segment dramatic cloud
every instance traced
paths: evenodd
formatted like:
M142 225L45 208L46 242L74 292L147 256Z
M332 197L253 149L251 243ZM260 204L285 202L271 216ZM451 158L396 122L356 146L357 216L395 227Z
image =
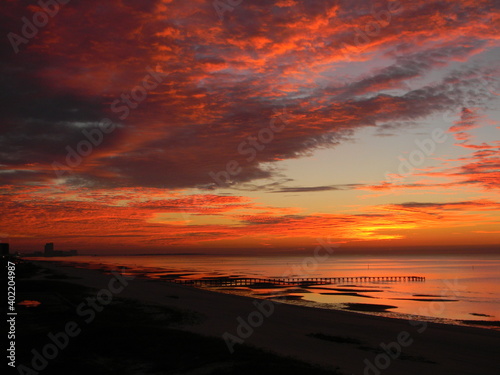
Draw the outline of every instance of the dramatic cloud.
M250 237L253 229L263 236L315 237L334 227L342 240L403 238L391 225L392 218L363 210L343 215L312 214L303 207L261 203L266 199L231 195L236 192L261 193L332 194L340 190L350 194L363 189L381 192L471 186L488 191L499 189L499 141L475 141L474 130L499 125L482 113L498 105L498 68L494 55L500 46L500 8L495 0L450 0L406 2L374 0L250 0L221 11L211 1L156 0L71 1L56 10L44 10L35 2L6 0L1 4L5 20L0 27L4 39L0 47L0 110L2 114L0 141L0 178L5 234L40 238L60 236L75 245L79 238L147 238L148 247ZM471 153L462 157L448 156L442 166L414 171L423 181L383 183L368 180L315 182L288 180L273 166L282 161L294 162L320 148L335 148L353 140L361 132L373 126L376 141L396 134L402 129L418 129L424 121L457 115L462 115L449 129L459 148ZM400 229L418 225L413 219L398 224ZM259 179L282 179L273 185ZM121 240L111 240L118 248Z
M12 46L4 45L2 72L6 79L2 82L4 127L1 147L5 182L49 181L56 177L52 163L72 164L68 171L58 170L71 184L106 186L191 187L204 184L249 181L271 175L259 163L298 157L309 148L324 144L336 145L360 127L414 120L461 105L474 84L473 78L407 90L409 81L429 71L472 56L498 42L498 11L493 2L428 2L397 5L390 2L358 2L311 1L304 4L262 1L242 4L225 14L222 23L210 2L157 1L147 3L115 0L103 4L93 1L66 4L29 43L20 45L18 54L13 54ZM352 59L362 61L375 53L383 57L388 65L338 86L332 73ZM81 143L103 118L108 118L119 126L79 161L78 151L88 152ZM38 7L24 7L20 2L7 2L5 8L11 19L4 27L5 32L21 33L22 17L32 18ZM134 99L142 95L137 88L151 69L167 74L142 102ZM288 115L279 132L268 129L272 121L282 122L277 116L286 104ZM238 167L227 179L227 166L233 159ZM401 90L400 94L388 93L392 88ZM210 172L221 177L215 180Z
M497 226L500 222L488 216L488 212L498 210L500 203L486 200L439 203L421 203L415 202L368 207L364 207L364 213L350 214L303 214L299 209L271 207L258 205L244 197L204 195L185 195L178 193L167 196L160 189L116 190L60 190L52 188L36 188L19 191L13 188L6 191L0 204L3 214L0 221L3 230L7 231L13 239L41 244L50 240L80 249L101 248L111 250L147 249L161 250L170 246L191 247L201 244L210 245L224 245L226 241L241 240L250 236L282 246L292 240L298 241L295 246L309 237L328 238L336 242L356 242L404 239L408 231L431 226L435 228L452 228L471 225L471 221L487 222ZM29 227L31 231L25 232L24 227ZM122 246L125 238L128 245Z

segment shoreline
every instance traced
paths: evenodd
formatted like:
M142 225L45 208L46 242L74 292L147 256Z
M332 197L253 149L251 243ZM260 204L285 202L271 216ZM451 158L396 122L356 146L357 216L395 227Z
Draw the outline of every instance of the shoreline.
M338 366L343 373L362 374L368 362L372 364L385 355L380 345L396 342L405 331L413 343L404 348L400 356L392 359L389 367L383 370L384 374L400 374L443 373L452 371L456 374L495 373L498 363L494 360L500 341L500 332L490 329L426 322L418 320L410 321L396 318L363 314L356 312L316 308L273 302L274 312L264 319L260 326L253 328L251 333L243 342L278 354L292 356L308 362L330 367ZM123 292L123 296L137 301L193 311L205 317L202 324L185 327L186 331L221 338L226 333L236 336L241 321L246 321L256 309L255 303L258 299L151 280L135 278ZM104 287L109 276L101 271L60 265L53 261L30 261L43 267L65 274L70 277L67 281L98 289ZM335 342L339 337L362 344L358 345ZM319 340L318 335L328 338Z
M280 295L279 289L286 289L286 286L275 284L266 284L268 285L244 288L233 286L188 286L201 290L214 291L218 293L243 296L298 306L305 306L310 308L352 312L360 313L371 316L380 316L392 319L409 320L421 320L426 322L468 327L477 327L485 329L500 331L500 321L494 320L474 319L473 316L489 317L484 314L473 314L468 318L447 318L438 316L424 315L406 312L391 311L398 306L391 306L380 303L371 302L367 297L365 302L337 302L333 303L319 302L296 296L289 291ZM176 277L188 275L195 275L197 271L184 270L181 274L178 270L173 271L165 270L160 268L149 271L143 270L138 270L128 266L117 266L133 275L142 279L161 282L167 282ZM73 262L69 259L39 259L31 261L46 262L78 268L97 270L101 272L107 272L114 268L108 264L81 262ZM329 291L337 290L335 294L340 295L339 290L348 290L342 285L336 285L332 287L325 287L323 284L303 287L308 290L315 290L322 289ZM256 289L274 290L274 293L269 293L268 299L265 294L256 294ZM425 302L448 302L449 300L443 298L432 300L426 299ZM150 277L152 275L166 273L158 277ZM292 288L303 288L300 286L292 286ZM174 283L179 286L183 283ZM362 289L357 292L367 291ZM347 285L352 287L357 285ZM364 297L362 294L357 296Z
M40 373L85 375L89 373L134 375L139 374L161 375L166 373L196 375L209 374L244 375L285 373L291 375L343 375L334 369L325 369L309 363L278 355L242 344L233 355L229 356L224 340L220 338L200 335L181 328L198 324L203 318L196 313L151 303L142 303L132 299L122 297L121 293L127 284L127 279L115 272L109 279L108 288L99 290L75 283L62 273L21 261L16 265L17 283L20 299L31 300L32 304L16 304L20 321L17 327L15 341L11 346L10 361L7 373L36 374ZM273 367L273 372L268 371L267 366Z
M381 304L359 303L352 303L346 302L340 303L323 303L301 298L289 298L286 294L282 297L268 298L267 299L277 303L282 303L297 306L302 306L310 308L358 313L364 315L385 317L391 319L397 319L406 321L413 320L418 320L432 323L465 327L476 327L484 329L500 331L500 321L478 320L469 319L467 320L444 318L414 314L391 311L390 307L396 307ZM250 291L240 289L241 293L237 293L230 288L210 288L207 287L199 289L218 292L224 294L245 296L250 298L261 299ZM483 314L473 314L471 315L486 316ZM444 300L434 300L440 302Z

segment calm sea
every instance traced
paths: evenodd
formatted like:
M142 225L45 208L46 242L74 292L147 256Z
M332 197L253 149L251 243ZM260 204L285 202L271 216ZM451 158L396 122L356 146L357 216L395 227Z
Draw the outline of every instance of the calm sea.
M114 268L120 266L130 267L129 272L157 279L215 277L299 277L303 278L365 276L425 276L426 282L382 282L344 283L314 286L310 288L215 288L222 292L256 296L260 298L272 298L286 296L289 303L338 309L346 308L347 304L391 305L395 307L379 314L391 316L406 314L425 316L432 320L458 324L464 320L500 321L500 255L470 256L344 256L340 255L317 261L303 256L241 256L169 255L165 256L80 256L68 258L51 258L93 268Z

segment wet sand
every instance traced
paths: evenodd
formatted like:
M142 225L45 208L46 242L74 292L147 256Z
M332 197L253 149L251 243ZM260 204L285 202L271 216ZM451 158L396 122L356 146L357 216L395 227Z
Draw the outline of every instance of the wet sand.
M337 367L345 374L394 374L497 374L499 364L500 332L481 328L466 327L365 315L354 312L320 309L272 302L273 312L267 317L263 317L261 324L251 328L251 334L243 339L244 343L268 350L332 368ZM236 336L239 325L258 313L253 298L210 291L165 282L135 278L119 296L138 301L193 311L204 317L201 323L182 327L187 331L221 338L226 332ZM36 262L42 266L62 272L70 277L68 281L99 289L107 286L111 276L95 270L79 269L48 262ZM392 352L393 358L384 352L382 344L394 346L399 337L401 353Z

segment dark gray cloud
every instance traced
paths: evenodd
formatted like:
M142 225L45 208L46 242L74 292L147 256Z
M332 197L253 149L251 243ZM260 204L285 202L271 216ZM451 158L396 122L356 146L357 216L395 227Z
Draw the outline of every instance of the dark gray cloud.
M321 186L299 187L281 187L275 190L269 191L272 193L296 193L313 192L317 192L337 190L350 190L355 189L360 186L363 186L360 184L344 184L342 185L333 185Z
M120 124L80 165L64 175L68 183L80 186L137 186L171 188L233 186L275 176L276 172L262 166L275 161L300 157L320 147L332 147L350 140L359 128L376 125L385 136L432 115L462 106L471 101L486 105L483 95L484 87L476 69L455 71L440 81L415 89L408 89L405 85L435 69L475 54L499 34L493 30L475 28L488 12L494 12L494 2L483 2L481 8L462 3L436 2L408 5L378 36L380 57L392 62L387 67L367 73L343 86L325 84L320 87L298 80L304 70L314 71L317 62L331 63L330 56L338 54L341 41L352 41L356 26L363 27L370 18L371 8L381 9L387 3L366 1L343 2L313 0L286 7L264 0L242 4L227 14L221 24L211 2L201 4L175 0L162 12L158 0L146 3L136 0L101 2L90 0L85 2L71 2L16 55L6 37L0 48L0 110L2 114L0 144L1 184L44 183L55 177L52 162L65 163L68 147L75 149L84 139L82 128L92 129L105 116ZM123 94L127 94L139 84L150 66L158 66L169 74L126 119L121 121L109 105ZM32 13L27 2L5 2L5 21L0 27L1 35L20 30L22 17ZM338 186L280 187L279 192L307 192L346 189ZM273 120L285 106L289 116L281 132L268 132ZM437 36L443 41L431 47L419 47ZM426 22L447 14L441 26ZM316 23L323 26L314 32L307 28ZM249 137L258 138L259 144L252 146ZM412 32L419 38L420 44L413 43ZM233 163L234 173L229 173L228 163ZM466 34L454 35L459 28ZM339 30L338 21L346 26Z

